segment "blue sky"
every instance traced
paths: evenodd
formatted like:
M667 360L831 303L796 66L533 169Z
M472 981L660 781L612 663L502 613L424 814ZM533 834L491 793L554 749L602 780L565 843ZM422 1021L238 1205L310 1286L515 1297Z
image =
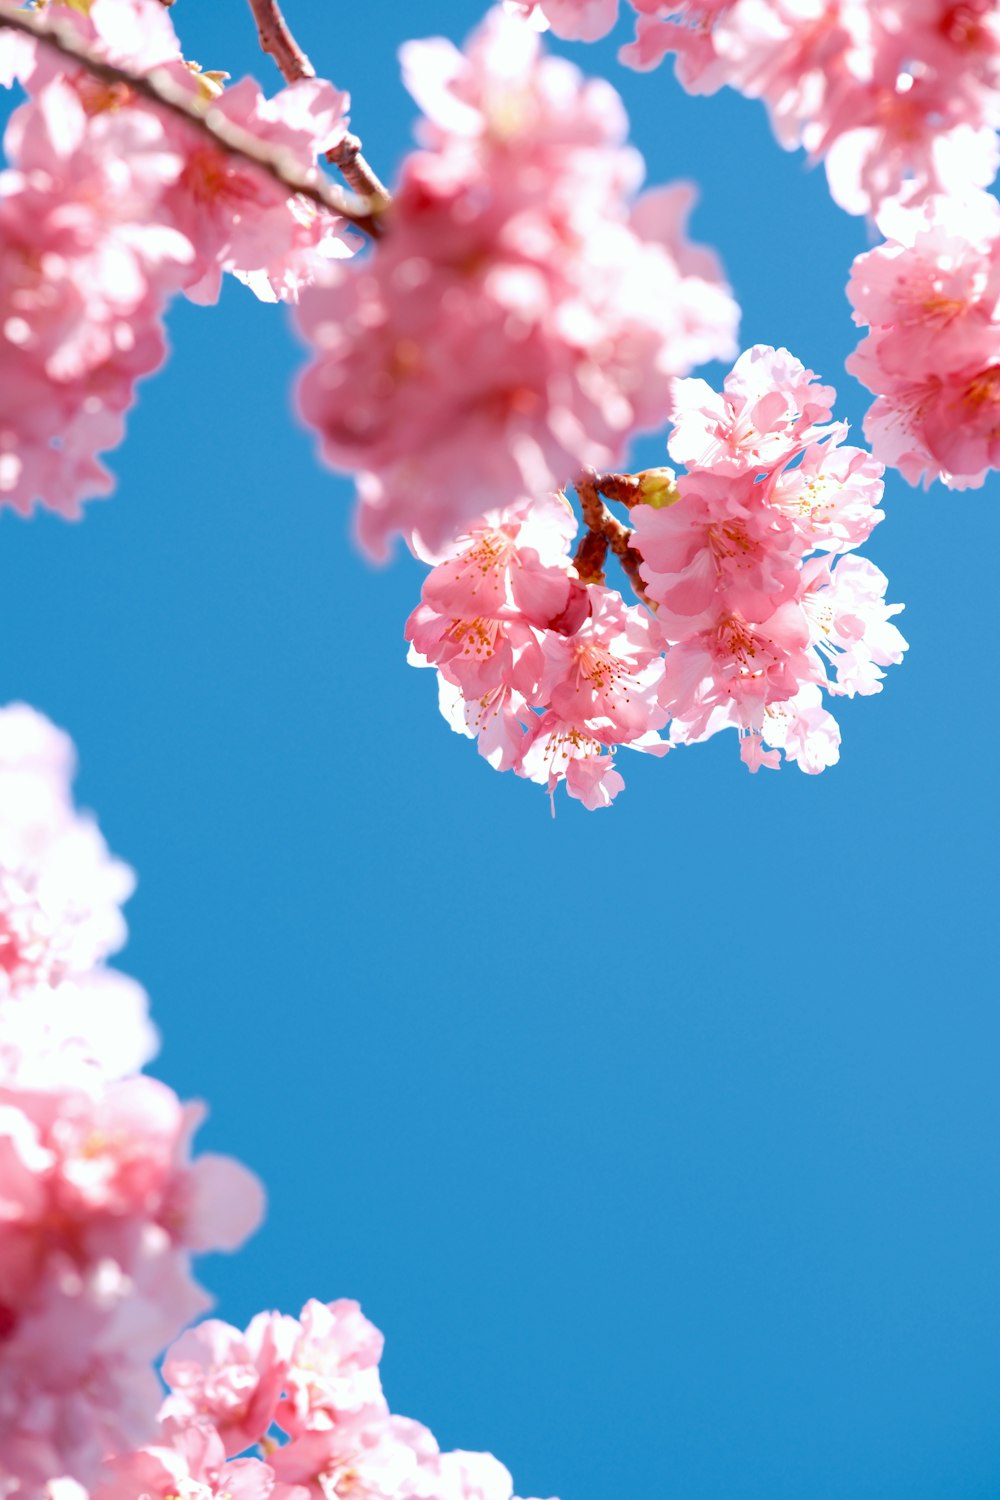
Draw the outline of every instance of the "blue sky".
M2 518L3 697L31 700L74 734L82 757L80 796L140 875L123 966L147 984L166 1041L155 1071L213 1108L202 1143L239 1154L267 1181L270 1220L241 1256L202 1263L222 1315L238 1323L265 1305L296 1311L306 1297L356 1296L387 1337L384 1377L393 1407L428 1423L444 1445L492 1449L512 1468L520 1494L691 1500L983 1500L1000 1495L1000 1158L995 1097L999 1038L993 940L997 718L993 590L969 559L996 556L998 490L915 493L895 476L868 555L888 573L912 649L881 697L842 705L843 760L823 776L746 774L730 736L667 758L623 757L628 787L612 811L592 816L562 799L554 821L541 790L493 772L439 720L431 676L406 668L402 629L421 582L412 560L375 572L350 549L348 484L323 471L290 415L289 383L302 357L284 315L230 286L219 309L175 308L170 365L145 387L114 465L119 491L76 524ZM760 107L729 95L692 101L665 71L642 78L619 69L609 46L567 51L622 89L653 182L691 175L703 184L695 235L719 248L744 309L743 342L783 343L841 390L839 412L859 428L867 397L842 369L856 338L842 287L867 230L829 204L823 178L774 145ZM465 34L480 12L466 0L346 8L288 0L284 9L321 70L354 95L353 119L376 166L391 177L415 113L399 85L394 49L409 34ZM240 0L181 0L173 12L189 56L273 83ZM637 467L662 455L662 437L637 450Z

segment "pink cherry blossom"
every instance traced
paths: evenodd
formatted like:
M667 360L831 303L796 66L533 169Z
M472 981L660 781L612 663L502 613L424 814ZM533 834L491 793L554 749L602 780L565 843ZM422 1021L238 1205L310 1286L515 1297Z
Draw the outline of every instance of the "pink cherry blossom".
M131 870L111 857L93 819L75 812L70 791L75 762L70 741L41 715L21 704L0 709L0 996L43 983L56 985L68 978L81 978L124 942L125 928L120 909L135 885Z
M551 797L560 782L564 782L569 796L580 801L589 811L608 807L625 785L624 779L615 769L613 756L605 744L579 726L562 720L556 713L551 712L533 721L532 727L521 748L516 767L517 773L546 787Z
M786 350L757 345L742 353L724 382L723 393L716 393L703 379L676 380L673 389L673 430L667 446L675 462L722 475L759 474L772 469L804 449L815 437L815 424L828 421L836 392L817 383L817 378Z
M284 1398L277 1408L277 1421L292 1437L302 1432L334 1427L343 1420L373 1419L389 1414L377 1374L383 1346L382 1334L363 1316L357 1303L344 1298L326 1305L312 1298L302 1310L296 1338L289 1355Z
M163 1364L163 1378L171 1389L159 1414L170 1431L181 1428L202 1417L212 1422L228 1456L240 1453L258 1441L271 1426L286 1377L299 1327L296 1320L274 1313L261 1313L252 1320L244 1334L217 1319L206 1319L187 1332L169 1350Z
M392 533L400 533L423 555L440 556L470 519L559 488L587 461L606 468L619 460L631 433L661 421L671 376L687 372L694 360L729 351L736 312L712 259L691 252L682 233L682 198L661 199L631 215L629 196L638 184L639 160L624 144L626 124L619 99L606 84L585 81L563 60L540 56L538 35L515 18L494 10L462 54L445 41L408 44L403 53L407 81L427 116L420 135L425 148L407 158L383 238L369 260L329 267L327 285L304 293L298 322L315 355L299 390L302 415L319 433L323 456L335 467L358 471L359 535L368 551L381 556Z
M545 661L537 694L564 722L578 726L607 744L628 744L664 727L668 717L658 698L663 671L662 642L649 612L642 605L626 606L620 595L608 589L591 588L592 611L575 632L568 635L550 631L543 637L541 649Z
M650 597L657 601L657 623L670 640L680 639L708 626L718 615L722 598L727 608L751 619L766 617L796 585L801 545L792 521L764 501L762 490L751 475L728 476L695 470L680 479L681 499L663 510L643 505L633 508L634 542L644 559L642 571Z
M204 1423L185 1428L176 1433L169 1445L154 1445L111 1459L92 1494L92 1500L135 1500L138 1494L146 1500L251 1500L306 1500L306 1490L276 1482L273 1468L256 1458L226 1459L222 1441L210 1424Z
M659 629L668 645L660 699L671 718L671 743L694 743L730 726L737 729L743 759L751 771L779 765L779 750L811 774L836 762L840 730L818 699L821 687L834 695L878 692L886 666L900 662L907 645L891 620L901 607L884 604L886 578L867 561L847 554L834 563L830 554L851 553L881 520L882 466L866 452L842 444L847 428L829 420L835 392L820 385L789 353L760 347L741 357L719 396L702 381L678 382L675 404L676 426L668 446L673 457L687 459L688 469L658 503L632 507L632 541Z
M161 320L168 300L182 288L198 301L215 300L223 272L233 273L265 300L291 299L332 260L352 253L359 242L339 219L279 185L258 167L238 163L183 121L156 111L124 83L110 83L70 64L52 49L3 32L0 81L20 80L31 96L11 117L4 143L10 167L0 175L0 377L8 396L0 420L0 501L27 515L36 502L76 518L84 500L109 492L113 484L97 456L119 443L138 380L158 368L166 352ZM53 19L106 60L142 72L157 68L195 100L213 96L213 117L243 129L305 172L345 134L347 97L322 80L304 80L267 99L250 79L228 89L185 65L166 9L156 0L94 0L86 6L55 2Z
M149 114L129 110L88 115L72 87L58 78L12 116L4 143L15 167L0 175L0 377L9 395L0 422L0 501L27 513L35 500L73 517L79 513L80 501L111 486L95 454L118 443L137 379L156 368L165 354L160 318L165 299L179 284L192 253L186 240L166 220L159 205L164 187L180 170L182 160L165 144L159 123Z
M192 1251L233 1248L257 1225L263 1203L257 1181L234 1162L210 1154L190 1159L191 1136L203 1113L199 1106L183 1106L168 1086L136 1073L156 1049L144 994L138 985L101 964L125 937L119 906L134 884L131 872L110 856L93 820L77 812L70 793L76 755L66 735L24 704L0 710L0 1424L6 1493L39 1496L50 1479L90 1483L107 1452L130 1448L153 1432L160 1391L151 1363L163 1347L207 1302L189 1270Z
M656 67L669 52L676 55L678 78L692 92L711 92L726 84L765 102L778 140L789 150L803 145L813 159L825 159L832 195L848 212L872 214L892 200L916 204L932 193L961 193L990 185L1000 161L995 132L1000 121L1000 18L991 0L710 0L630 0L636 14L636 37L621 53L622 61L641 70ZM537 9L560 36L589 41L609 30L617 8L579 0L542 0Z
M88 1483L105 1452L129 1448L151 1431L159 1394L150 1362L174 1333L206 1304L189 1273L187 1248L232 1243L257 1222L261 1200L257 1184L233 1162L216 1179L227 1220L237 1232L217 1239L206 1231L214 1223L198 1197L199 1178L212 1159L187 1162L188 1117L170 1089L148 1078L130 1078L91 1093L0 1088L0 1156L8 1163L0 1243L0 1303L4 1332L0 1344L0 1425L14 1436L18 1478L29 1487L64 1473Z
M619 0L544 0L544 11L542 0L506 0L506 9L523 15L543 27L550 26L555 34L567 40L592 41L600 39L613 29L618 17Z
M223 272L233 273L265 300L293 299L327 261L350 255L362 241L346 231L346 225L302 198L289 196L286 190L250 164L238 162L180 123L169 130L183 154L183 167L175 183L165 195L164 206L172 222L193 247L194 259L184 285L188 296L199 302L213 302L218 298ZM337 145L346 132L348 97L328 83L313 79L299 81L268 100L249 77L220 93L213 106L218 115L282 152L299 168L312 169L319 154Z
M848 290L858 322L871 328L847 366L877 397L864 426L877 457L901 470L909 481L940 479L951 488L981 485L989 469L1000 465L1000 429L997 422L1000 393L1000 206L985 193L968 200L934 199L919 211L885 213L879 222L887 236L886 242L856 259Z

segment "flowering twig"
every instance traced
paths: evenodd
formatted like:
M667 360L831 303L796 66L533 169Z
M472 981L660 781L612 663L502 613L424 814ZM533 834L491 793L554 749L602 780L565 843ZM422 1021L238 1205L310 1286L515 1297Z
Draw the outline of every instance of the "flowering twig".
M603 566L609 548L618 559L637 597L649 607L653 607L645 592L644 583L639 570L640 555L631 544L632 529L622 524L608 509L601 498L601 493L616 489L634 499L638 483L632 476L599 475L587 469L574 481L587 531L579 543L574 561L578 574L584 582L604 582Z
M0 0L0 26L34 38L106 83L123 85L151 104L180 119L209 138L225 154L253 164L292 194L299 194L375 238L382 232L377 217L384 205L380 200L370 201L345 192L316 169L303 169L288 151L274 148L227 119L212 103L186 91L165 68L155 68L145 75L122 65L113 65L96 55L70 28L35 13L7 9L6 0Z
M248 0L257 25L262 50L273 58L287 83L291 83L316 76L312 63L293 35L284 18L276 0Z

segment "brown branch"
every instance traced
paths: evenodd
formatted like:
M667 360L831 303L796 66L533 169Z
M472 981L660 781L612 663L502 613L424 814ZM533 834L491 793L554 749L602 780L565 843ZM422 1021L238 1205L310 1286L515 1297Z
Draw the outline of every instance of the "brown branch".
M339 169L350 187L373 202L379 202L387 207L391 202L391 194L362 154L362 142L357 136L348 133L339 144L326 153L326 159Z
M262 50L273 58L286 82L291 83L316 76L314 67L305 52L297 42L284 18L276 0L248 0L256 23Z
M385 204L346 193L316 169L304 170L287 150L273 148L226 118L212 103L188 92L163 68L155 68L145 75L124 66L110 64L95 54L69 28L31 12L8 10L6 0L0 0L0 26L34 38L104 82L126 86L130 91L152 105L181 120L210 139L217 148L229 156L247 162L268 175L292 195L300 195L377 239L382 230L377 218Z
M609 547L618 559L636 595L647 607L656 608L646 594L640 571L641 556L631 544L632 529L622 524L608 509L601 498L600 491L605 480L613 479L626 481L632 477L599 475L585 470L575 482L587 531L579 544L574 562L583 582L600 583L604 581L603 564ZM589 577L580 571L580 562L589 572ZM595 570L592 564L599 558Z
M593 481L598 492L606 498L627 508L638 502L640 488L638 479L634 475L620 474L596 474Z
M316 76L312 63L295 38L283 16L276 0L248 0L256 22L262 51L273 57L286 82L291 83ZM348 133L339 144L326 153L326 160L337 167L350 187L374 206L387 207L391 201L391 195L362 154L362 143L358 137Z

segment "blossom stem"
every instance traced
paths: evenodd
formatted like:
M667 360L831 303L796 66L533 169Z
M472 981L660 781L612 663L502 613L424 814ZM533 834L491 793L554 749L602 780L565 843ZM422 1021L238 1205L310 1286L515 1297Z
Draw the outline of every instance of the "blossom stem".
M385 205L381 200L361 198L338 187L315 169L304 170L286 151L272 147L224 117L211 103L189 93L163 68L155 68L146 74L102 60L67 27L30 12L8 10L6 0L0 0L0 27L30 36L103 81L124 86L151 104L183 120L210 139L215 146L228 155L253 164L292 194L297 194L345 220L375 239L382 233L378 217Z
M639 568L641 556L631 544L632 528L625 526L610 512L601 498L601 491L607 492L609 481L612 489L621 488L622 494L627 493L632 476L600 475L586 469L574 482L588 531L579 544L575 561L579 575L586 582L603 582L603 560L609 548L617 557L637 597L648 607L654 607L647 596ZM584 577L579 565L591 570L596 562L598 576ZM591 536L603 543L603 552L599 552L598 541L590 542Z
M355 135L347 133L339 144L326 153L326 159L338 168L351 188L371 201L387 207L391 202L391 195L362 153L362 141Z
M286 82L291 83L316 77L315 70L307 55L296 40L283 16L276 0L249 0L249 4L257 25L261 49L273 58Z
M629 508L640 500L640 483L636 476L628 474L595 474L593 481L596 490L607 499Z

